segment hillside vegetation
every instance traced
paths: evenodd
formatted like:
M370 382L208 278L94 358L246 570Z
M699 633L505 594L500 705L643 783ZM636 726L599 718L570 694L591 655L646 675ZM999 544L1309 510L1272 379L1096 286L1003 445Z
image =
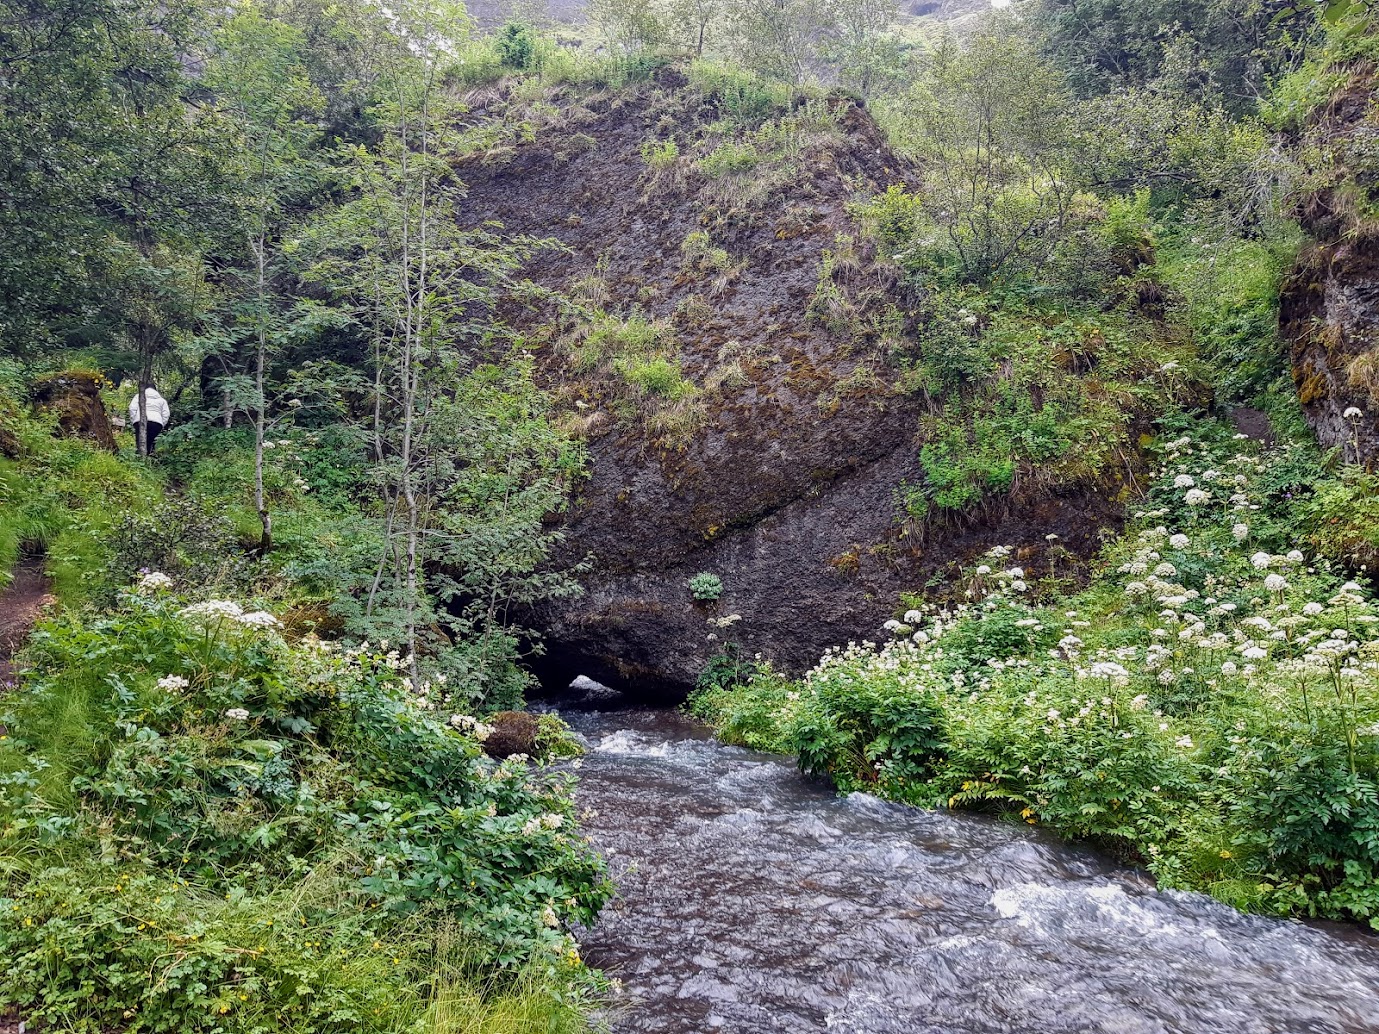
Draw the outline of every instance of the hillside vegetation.
M730 740L797 755L805 771L918 806L983 808L1093 842L1147 867L1167 886L1203 888L1243 908L1376 922L1379 901L1379 689L1374 622L1376 416L1368 309L1374 32L1365 4L1032 0L964 21L958 38L881 0L594 1L577 40L516 18L480 31L461 6L430 2L0 1L0 581L41 564L54 594L0 692L0 1016L72 1031L582 1031L606 984L580 957L576 936L613 893L571 804L574 740L554 717L504 726L531 688L586 674L684 698ZM156 385L173 415L157 438L127 421Z

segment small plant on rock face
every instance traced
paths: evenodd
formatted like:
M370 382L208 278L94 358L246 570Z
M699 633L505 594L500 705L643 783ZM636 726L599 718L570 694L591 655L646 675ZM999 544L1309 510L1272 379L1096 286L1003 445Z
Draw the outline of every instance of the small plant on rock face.
M718 575L706 572L700 572L689 579L687 584L693 598L699 602L716 602L723 594L723 584Z

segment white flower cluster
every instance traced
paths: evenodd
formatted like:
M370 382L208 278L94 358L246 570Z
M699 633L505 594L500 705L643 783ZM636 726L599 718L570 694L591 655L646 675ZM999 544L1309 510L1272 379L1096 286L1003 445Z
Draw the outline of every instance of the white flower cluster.
M564 817L557 813L548 813L537 816L533 816L526 821L521 829L524 836L532 836L544 830L555 830L561 828L564 822Z
M174 583L171 577L161 572L152 572L142 576L136 586L138 592L144 593L171 590Z
M490 737L494 730L494 726L484 723L471 715L453 714L449 720L449 725L457 730L469 734L478 742L483 743Z

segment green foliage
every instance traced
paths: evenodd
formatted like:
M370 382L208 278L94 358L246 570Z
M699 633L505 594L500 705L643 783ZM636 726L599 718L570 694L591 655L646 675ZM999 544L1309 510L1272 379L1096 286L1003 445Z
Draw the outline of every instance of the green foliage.
M1047 34L1046 48L1067 67L1083 93L1108 92L1118 87L1155 83L1186 95L1223 101L1234 111L1249 111L1264 92L1270 77L1288 66L1310 29L1318 5L1278 0L1108 0L1039 0L1035 16Z
M1357 470L1336 478L1321 470L1316 453L1294 443L1266 451L1237 440L1229 426L1166 420L1152 490L1127 532L1108 548L1094 584L1041 610L1026 603L1036 574L1021 568L1001 569L1010 551L999 546L966 573L967 603L942 609L921 605L885 627L895 639L879 650L867 645L829 654L799 682L764 673L745 684L707 686L691 705L732 740L796 754L806 770L827 774L842 791L863 788L901 801L935 807L992 809L1111 849L1148 867L1163 886L1204 889L1237 906L1261 911L1366 920L1379 928L1379 685L1372 668L1379 603L1325 558L1299 552L1298 543L1336 548L1316 535L1373 526L1371 479Z
M538 49L535 31L531 26L523 22L509 21L502 26L494 39L493 47L501 65L505 68L521 71L526 71L536 67L538 60Z
M685 377L678 352L678 343L668 321L648 319L636 309L623 319L597 310L563 339L575 370L594 376L606 385L615 411L626 418L642 420L659 441L670 446L683 441L699 423L699 389Z
M17 460L0 459L0 560L7 572L22 547L46 553L46 566L60 597L71 602L107 598L124 578L113 533L123 522L145 520L162 496L162 482L156 472L126 464L82 441L56 439L42 422L17 419L13 425L23 450Z
M451 992L442 976L457 960L434 934L441 929L467 952L471 973L538 958L573 975L574 944L563 929L594 914L608 891L600 866L570 831L573 819L566 780L487 760L476 742L484 727L464 714L445 722L451 696L443 685L409 685L396 652L336 651L314 640L290 647L274 630L272 617L221 601L188 607L150 576L106 618L61 617L35 633L28 660L39 674L9 704L0 759L0 846L11 860L0 884L0 946L11 963L0 980L0 998L53 1023L125 1024L134 1015L146 1030L252 1030L271 1015L288 1029L318 1030L352 1017L361 1030L404 1030ZM149 965L172 950L171 967Z
M715 179L728 175L744 173L755 169L761 158L754 144L750 141L740 143L733 141L725 141L707 155L696 162L696 166L708 176Z
M794 92L790 88L730 64L700 60L696 60L690 65L689 76L691 86L707 99L716 105L722 119L739 128L745 129L757 127L774 115L788 110Z
M1278 331L1278 309L1282 281L1291 265L1299 242L1291 233L1275 239L1233 240L1205 252L1180 244L1170 249L1164 267L1164 279L1182 293L1188 304L1188 316L1203 355L1218 370L1217 387L1227 400L1244 403L1258 403L1283 380L1282 392L1292 393L1291 371Z
M647 141L642 144L641 149L642 158L653 171L663 171L676 165L680 154L678 145L674 139L667 139L663 141Z
M687 582L692 598L700 602L713 602L718 600L722 595L724 588L721 578L717 575L709 572L700 572L691 577Z

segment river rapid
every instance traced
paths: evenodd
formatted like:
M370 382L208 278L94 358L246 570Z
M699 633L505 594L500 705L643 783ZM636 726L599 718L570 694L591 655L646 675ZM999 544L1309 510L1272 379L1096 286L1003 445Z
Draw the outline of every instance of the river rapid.
M789 760L717 744L702 727L670 711L625 708L608 696L556 706L587 744L578 794L587 833L608 859L620 892L592 929L579 931L587 960L622 982L607 1018L615 1034L757 1034L822 1031L859 1034L1348 1034L1379 1032L1379 939L1351 928L1247 917L1200 894L1156 891L1150 879L1029 829L980 817L914 810L858 794L843 798L801 777Z

